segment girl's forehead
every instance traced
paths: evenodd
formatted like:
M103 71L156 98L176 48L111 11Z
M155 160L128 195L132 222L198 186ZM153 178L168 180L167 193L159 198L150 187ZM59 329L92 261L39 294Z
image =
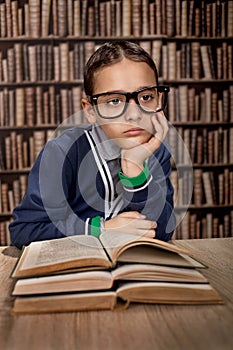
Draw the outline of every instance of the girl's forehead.
M156 79L155 74L153 70L147 63L143 62L137 62L127 59L123 59L123 60L102 68L97 71L94 75L94 93L100 93L105 91L118 90L132 91L141 87L142 86L156 85Z

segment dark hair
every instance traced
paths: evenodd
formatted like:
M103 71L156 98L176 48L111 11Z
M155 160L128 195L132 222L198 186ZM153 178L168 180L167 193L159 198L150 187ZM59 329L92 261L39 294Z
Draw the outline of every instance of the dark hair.
M155 74L156 82L158 82L158 75L156 66L151 56L141 47L135 43L127 41L116 41L114 42L108 42L104 44L99 48L95 51L89 59L85 67L84 74L84 89L87 96L91 96L93 94L94 84L94 74L100 69L106 66L109 66L121 61L124 58L137 62L145 62L151 67Z

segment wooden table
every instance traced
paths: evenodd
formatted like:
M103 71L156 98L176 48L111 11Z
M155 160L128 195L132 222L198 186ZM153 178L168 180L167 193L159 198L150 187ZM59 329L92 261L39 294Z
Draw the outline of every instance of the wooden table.
M176 241L176 244L186 247L192 251L198 259L210 267L203 272L210 282L220 293L225 301L224 305L181 306L177 305L130 305L129 309L122 311L77 312L60 314L28 315L13 316L11 313L12 303L10 292L13 282L8 278L15 263L19 252L15 247L1 248L0 261L0 350L54 350L96 350L100 349L113 350L171 350L233 350L233 238L224 238L222 239L213 239Z

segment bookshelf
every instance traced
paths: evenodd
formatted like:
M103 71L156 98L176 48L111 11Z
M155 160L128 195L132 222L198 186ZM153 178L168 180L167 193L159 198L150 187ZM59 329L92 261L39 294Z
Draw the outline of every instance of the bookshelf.
M70 116L80 111L80 101L82 93L82 74L84 65L88 58L100 44L108 40L126 39L137 42L150 52L158 66L160 82L171 87L168 104L168 114L170 122L183 139L191 155L194 190L189 207L184 194L176 200L176 211L178 219L184 216L175 233L175 238L195 238L232 236L233 230L233 72L232 59L233 43L233 1L219 0L198 1L194 0L50 0L0 0L0 245L9 244L8 224L12 218L12 208L19 203L26 189L28 173L39 151L47 140L52 137L55 129ZM171 177L176 193L180 189L182 193L189 184L190 170L178 149L174 149L176 158ZM80 113L79 124L84 122Z

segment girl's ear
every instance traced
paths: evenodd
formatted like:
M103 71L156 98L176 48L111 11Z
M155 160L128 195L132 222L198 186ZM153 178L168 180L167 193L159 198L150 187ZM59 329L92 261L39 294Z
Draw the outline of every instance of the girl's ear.
M96 115L96 113L93 106L88 100L87 98L82 98L82 105L85 115L86 118L90 124L94 124L97 120Z

